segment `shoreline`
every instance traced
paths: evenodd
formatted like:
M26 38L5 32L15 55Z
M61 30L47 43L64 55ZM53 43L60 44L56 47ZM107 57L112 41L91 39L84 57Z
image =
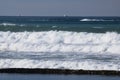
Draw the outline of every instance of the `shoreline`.
M64 69L53 69L43 68L45 69L39 68L33 68L35 69L31 68L2 68L4 69L0 69L0 73L10 73L25 74L57 74L70 75L74 74L75 75L109 75L107 76L111 75L116 76L120 76L120 71L108 70L78 70Z

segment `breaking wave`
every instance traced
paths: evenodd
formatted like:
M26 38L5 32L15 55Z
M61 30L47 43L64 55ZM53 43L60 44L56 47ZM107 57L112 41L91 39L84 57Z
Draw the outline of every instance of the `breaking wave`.
M16 24L10 23L1 23L0 25L5 26L16 26Z
M18 51L29 52L72 52L89 53L105 53L120 54L120 34L114 32L100 33L95 33L79 32L80 33L75 32L59 31L50 31L46 32L0 32L0 50L3 51L13 51L20 52Z
M99 19L89 19L85 18L80 20L81 21L113 21L115 20L111 20Z
M119 58L120 52L120 34L114 32L98 33L77 32L59 31L53 31L33 32L11 32L7 31L9 32L0 32L0 68L46 68L69 69L74 69L93 70L115 70L119 71L120 69L119 63L120 57Z

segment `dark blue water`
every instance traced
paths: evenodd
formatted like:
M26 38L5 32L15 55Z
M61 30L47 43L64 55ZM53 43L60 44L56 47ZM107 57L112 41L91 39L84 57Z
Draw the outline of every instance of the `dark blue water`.
M66 31L83 32L92 32L96 33L113 32L120 32L120 17L69 17L71 16L63 17L48 17L50 16L43 17L35 16L37 17L23 16L1 16L0 19L0 31L9 31L16 32L31 31L29 32L34 31L48 31L52 30L59 31Z
M91 75L48 75L34 74L0 74L0 80L120 80L120 77L118 76L105 76Z

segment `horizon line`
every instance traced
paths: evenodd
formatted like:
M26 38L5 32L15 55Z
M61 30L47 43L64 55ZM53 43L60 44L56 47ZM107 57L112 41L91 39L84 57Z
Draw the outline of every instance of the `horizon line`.
M0 15L0 17L120 17L120 16L79 16L71 15L73 16L69 15L66 16L62 15L64 16L60 15L55 16L49 15L42 15L44 16L40 15Z

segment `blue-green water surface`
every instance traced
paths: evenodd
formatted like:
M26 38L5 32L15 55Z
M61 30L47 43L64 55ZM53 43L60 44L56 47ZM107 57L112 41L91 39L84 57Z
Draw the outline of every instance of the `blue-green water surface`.
M49 75L35 74L0 74L0 80L120 80L120 76L107 76L93 75Z

